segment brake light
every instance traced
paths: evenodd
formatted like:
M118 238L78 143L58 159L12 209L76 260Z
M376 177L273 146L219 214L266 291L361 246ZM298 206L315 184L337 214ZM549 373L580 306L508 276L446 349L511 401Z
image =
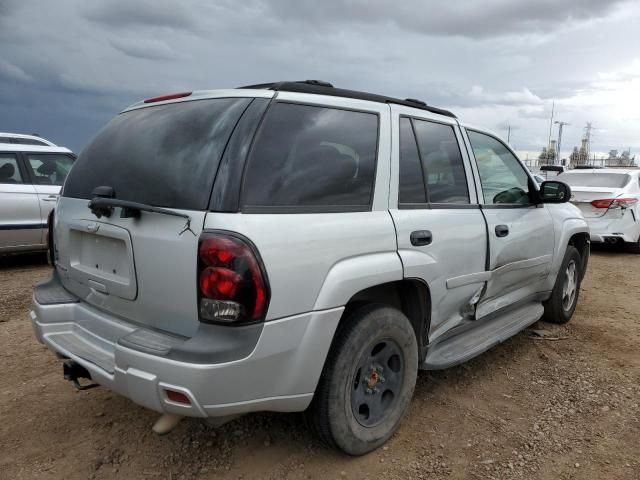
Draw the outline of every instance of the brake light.
M186 97L191 95L193 93L190 91L188 92L181 92L170 94L163 95L149 98L144 100L143 103L151 103L169 100Z
M601 199L592 201L591 205L596 208L628 208L632 206L638 202L638 198L616 198L614 199Z
M200 237L198 256L198 302L200 321L215 323L252 323L264 320L267 308L269 292L265 274L256 251L249 242L229 234L206 232Z

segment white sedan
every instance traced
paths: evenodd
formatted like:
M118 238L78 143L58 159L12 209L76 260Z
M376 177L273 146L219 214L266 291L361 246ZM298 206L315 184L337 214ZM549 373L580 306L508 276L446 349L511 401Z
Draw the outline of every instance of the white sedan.
M570 186L572 193L571 202L580 208L590 227L591 242L605 242L613 244L624 242L633 253L640 253L640 170L624 169L582 169L564 172L555 179L564 182Z

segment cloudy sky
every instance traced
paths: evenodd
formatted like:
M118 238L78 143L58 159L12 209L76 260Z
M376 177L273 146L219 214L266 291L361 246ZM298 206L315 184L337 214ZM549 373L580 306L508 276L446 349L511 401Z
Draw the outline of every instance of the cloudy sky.
M629 148L640 154L640 2L620 0L477 0L392 2L387 0L91 0L0 0L0 131L36 132L78 152L113 115L138 99L173 91L229 87L285 79L323 79L337 86L401 97L419 98L433 105L451 109L462 119L507 135L506 127L511 124L511 144L524 156L535 155L548 140L550 105L555 99L557 119L569 122L562 137L565 154L580 141L586 121L594 122L593 151Z

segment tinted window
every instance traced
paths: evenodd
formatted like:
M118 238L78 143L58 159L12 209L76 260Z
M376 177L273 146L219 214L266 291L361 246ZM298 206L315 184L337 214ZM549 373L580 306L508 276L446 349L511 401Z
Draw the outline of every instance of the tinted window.
M32 177L35 184L48 185L62 185L73 164L73 158L63 154L27 154L28 160L28 165L31 170Z
M401 204L426 204L426 197L423 176L418 149L411 124L411 120L407 118L400 118L400 125L399 190L398 202Z
M468 131L469 137L478 167L485 204L526 204L530 202L528 194L529 190L529 178L524 168L513 154L501 142L490 136L476 132Z
M8 137L0 137L0 143L5 143L9 144L12 143L12 138Z
M14 155L0 154L0 183L23 183L22 177L19 170L17 160Z
M268 111L251 151L243 189L245 207L316 207L310 210L317 211L332 207L356 211L368 209L372 199L377 146L378 118L375 114L312 106L276 102Z
M463 161L453 127L437 123L414 119L413 121L426 179L428 199L430 203L469 203L469 196Z
M81 154L69 174L64 190L64 197L91 198L91 193L96 186L111 186L115 189L116 198L165 207L199 210L206 209L219 161L232 130L250 100L245 98L226 98L182 102L132 110L118 115L107 125Z
M624 187L630 181L630 175L619 173L563 173L556 178L556 180L564 182L570 186L591 187L620 188Z

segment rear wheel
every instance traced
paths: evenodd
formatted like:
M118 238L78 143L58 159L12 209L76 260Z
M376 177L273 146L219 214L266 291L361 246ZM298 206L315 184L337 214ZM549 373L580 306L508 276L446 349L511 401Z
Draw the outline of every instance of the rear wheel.
M368 305L353 312L338 331L328 357L312 404L307 412L307 417L312 428L324 443L352 455L361 455L377 448L387 441L397 428L410 402L416 382L418 359L417 341L413 328L408 319L399 310L379 305Z
M576 248L572 246L568 246L550 298L544 304L544 313L543 320L551 323L562 324L566 323L571 319L577 304L582 276L581 267L582 263L580 254Z

